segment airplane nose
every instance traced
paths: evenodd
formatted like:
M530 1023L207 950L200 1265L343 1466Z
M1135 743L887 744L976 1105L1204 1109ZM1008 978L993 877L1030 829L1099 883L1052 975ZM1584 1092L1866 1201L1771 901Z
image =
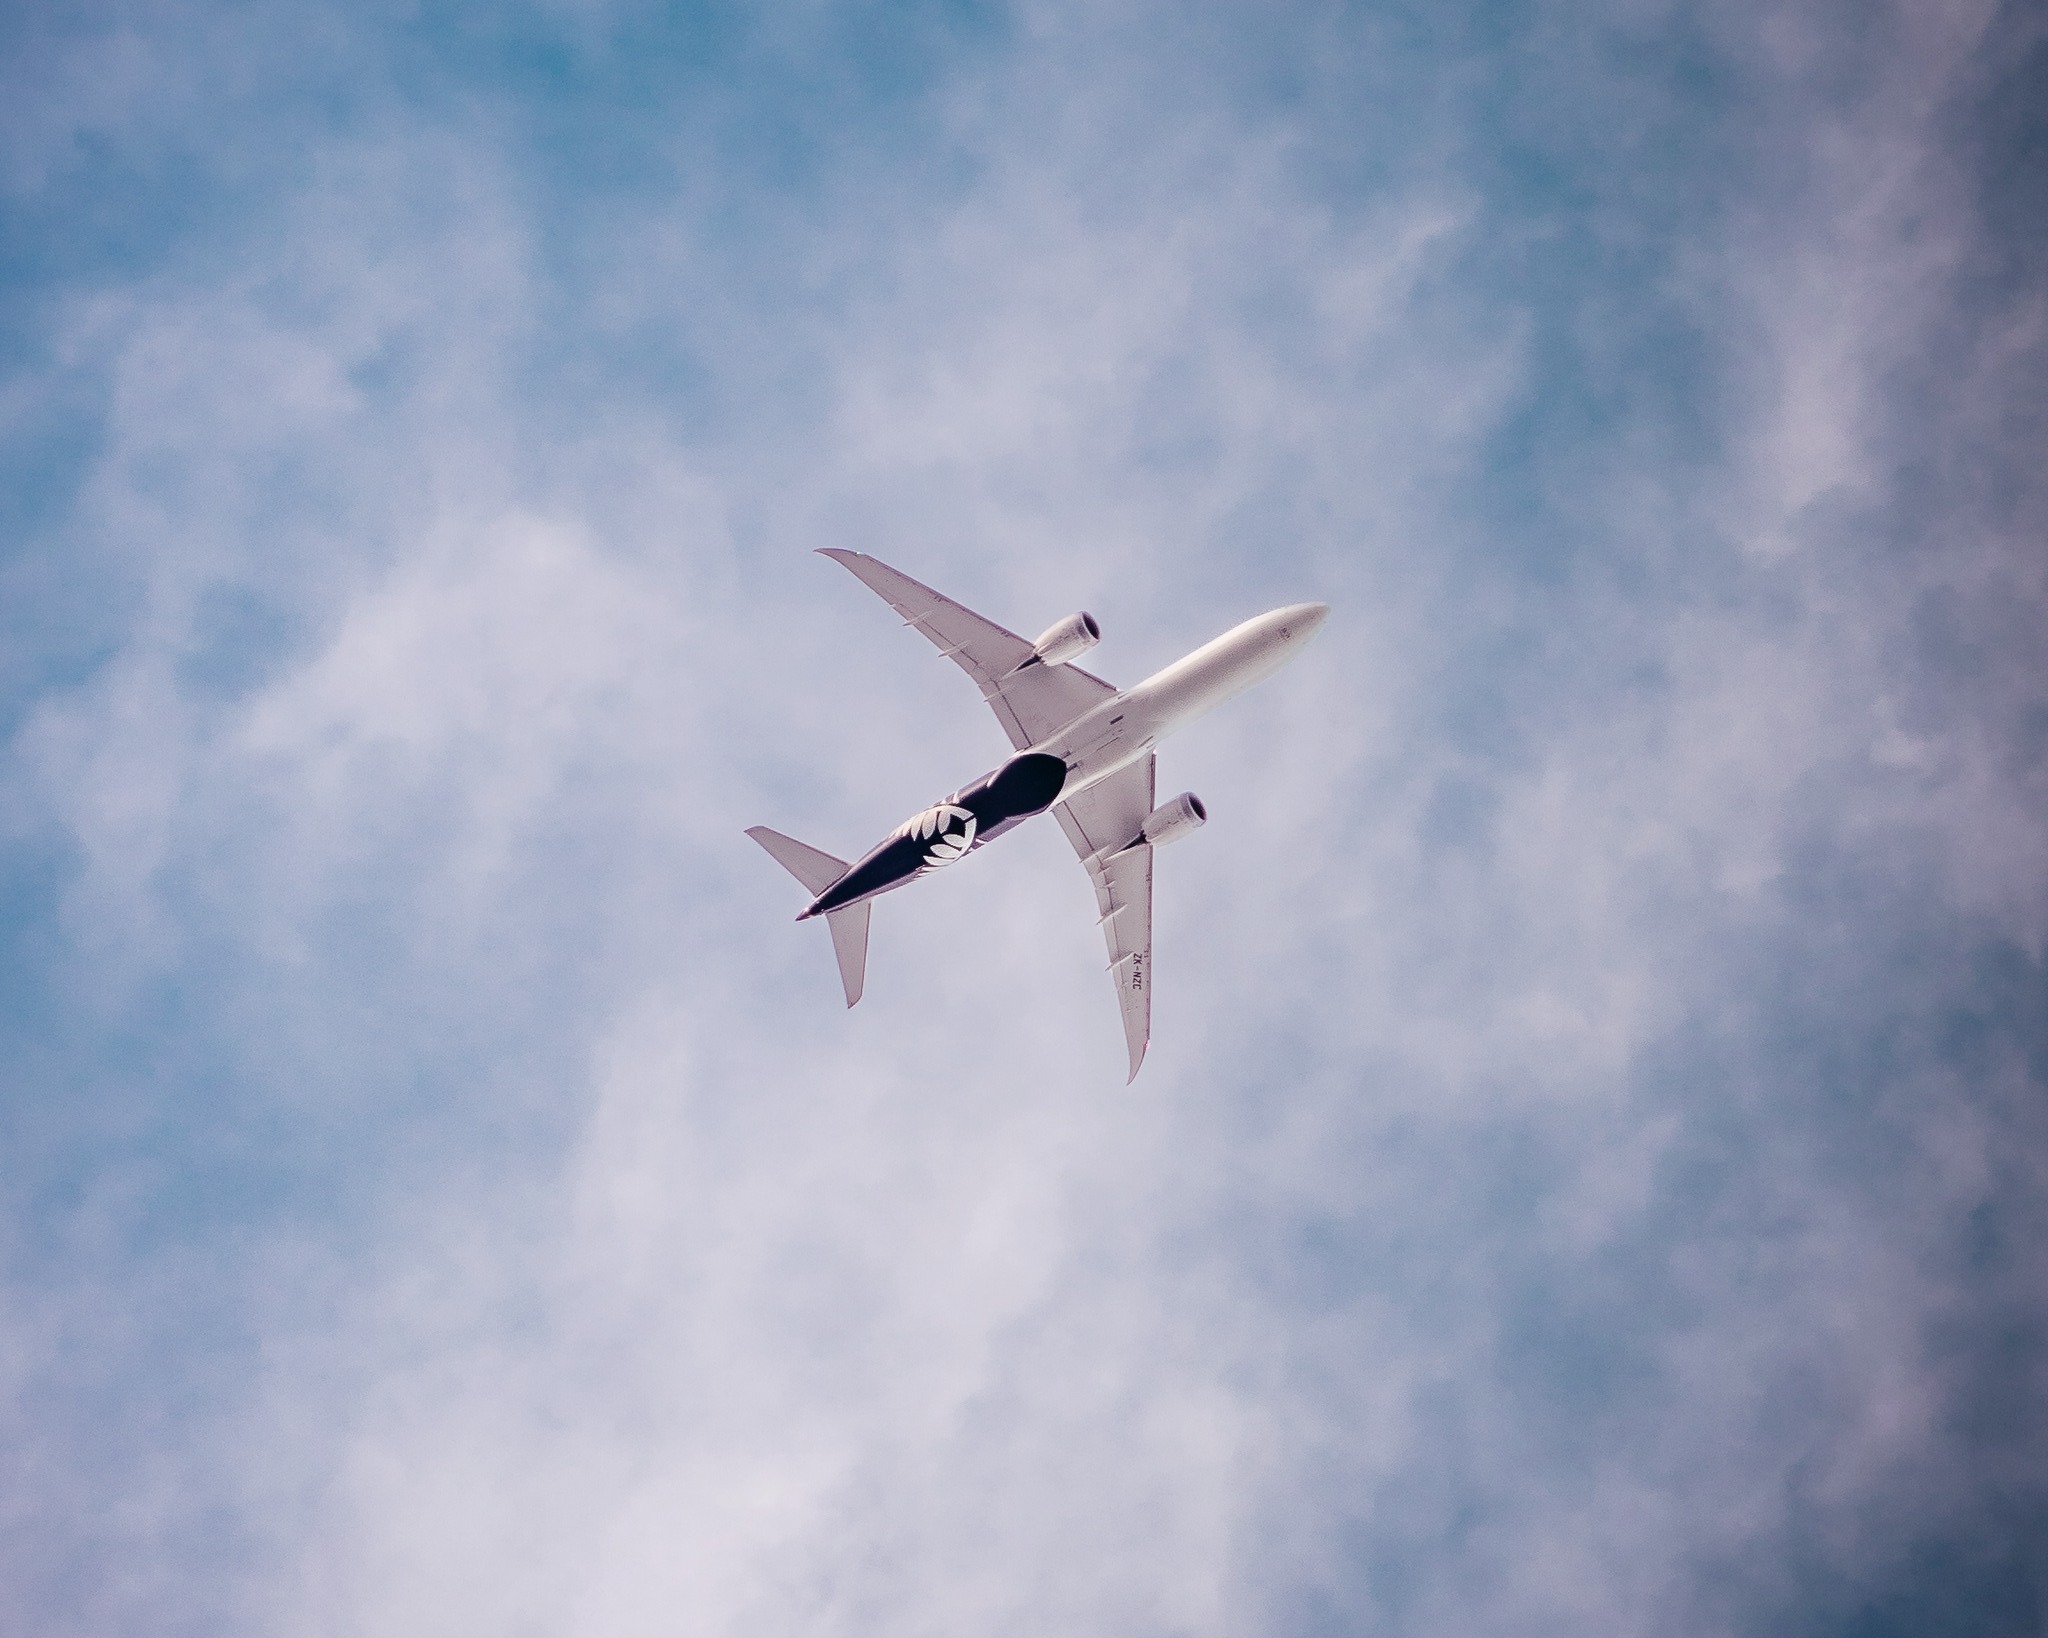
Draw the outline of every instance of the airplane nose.
M1324 603L1305 603L1285 609L1284 627L1288 638L1297 641L1306 641L1317 633L1328 618L1330 606Z

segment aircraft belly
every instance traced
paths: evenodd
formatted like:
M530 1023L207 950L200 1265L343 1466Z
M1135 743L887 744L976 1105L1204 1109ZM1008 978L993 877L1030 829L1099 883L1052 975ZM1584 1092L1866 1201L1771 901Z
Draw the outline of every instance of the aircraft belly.
M1117 773L1151 753L1160 734L1148 713L1126 712L1125 720L1101 733L1083 737L1064 753L1070 769L1062 790L1063 800Z

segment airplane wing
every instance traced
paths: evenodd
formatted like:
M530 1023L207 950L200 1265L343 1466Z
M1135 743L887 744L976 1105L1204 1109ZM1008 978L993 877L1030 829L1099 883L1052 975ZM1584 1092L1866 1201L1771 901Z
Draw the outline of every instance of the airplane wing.
M871 556L842 549L821 549L821 553L840 563L884 599L977 683L1017 750L1024 750L1072 721L1117 691L1113 686L1072 665L1034 665L1018 670L1033 655L1033 643L987 620Z
M1104 858L1103 851L1122 848L1134 839L1154 806L1156 757L1149 756L1053 808L1056 816L1093 882L1124 1024L1132 1080L1142 1063L1149 1040L1153 847L1142 844Z

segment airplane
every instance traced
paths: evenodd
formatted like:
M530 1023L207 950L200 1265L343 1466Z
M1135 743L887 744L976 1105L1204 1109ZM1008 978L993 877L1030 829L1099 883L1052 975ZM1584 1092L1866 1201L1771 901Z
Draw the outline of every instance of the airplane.
M745 831L814 896L797 921L823 917L830 931L849 1009L863 994L870 911L874 899L957 861L1050 808L1075 849L1095 889L1126 1035L1131 1081L1142 1064L1150 1039L1152 852L1205 824L1207 811L1192 791L1155 804L1155 748L1166 736L1262 679L1298 654L1328 619L1328 604L1301 602L1254 617L1124 691L1070 663L1101 640L1094 616L1076 612L1029 642L869 555L828 547L819 551L851 571L974 680L1016 748L1010 761L911 817L852 865L761 825Z

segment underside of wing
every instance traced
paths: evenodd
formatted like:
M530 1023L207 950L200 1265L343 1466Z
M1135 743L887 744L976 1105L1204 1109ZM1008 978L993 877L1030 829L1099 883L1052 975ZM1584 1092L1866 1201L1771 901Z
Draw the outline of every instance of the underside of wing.
M1055 807L1055 815L1083 863L1096 892L1099 913L1126 1034L1130 1078L1134 1080L1149 1044L1153 848L1137 840L1144 821L1154 806L1156 758L1149 756Z
M820 549L870 587L975 681L1017 750L1025 749L1060 729L1117 691L1113 686L1071 665L1047 665L1034 658L1034 645L871 556L841 549Z

